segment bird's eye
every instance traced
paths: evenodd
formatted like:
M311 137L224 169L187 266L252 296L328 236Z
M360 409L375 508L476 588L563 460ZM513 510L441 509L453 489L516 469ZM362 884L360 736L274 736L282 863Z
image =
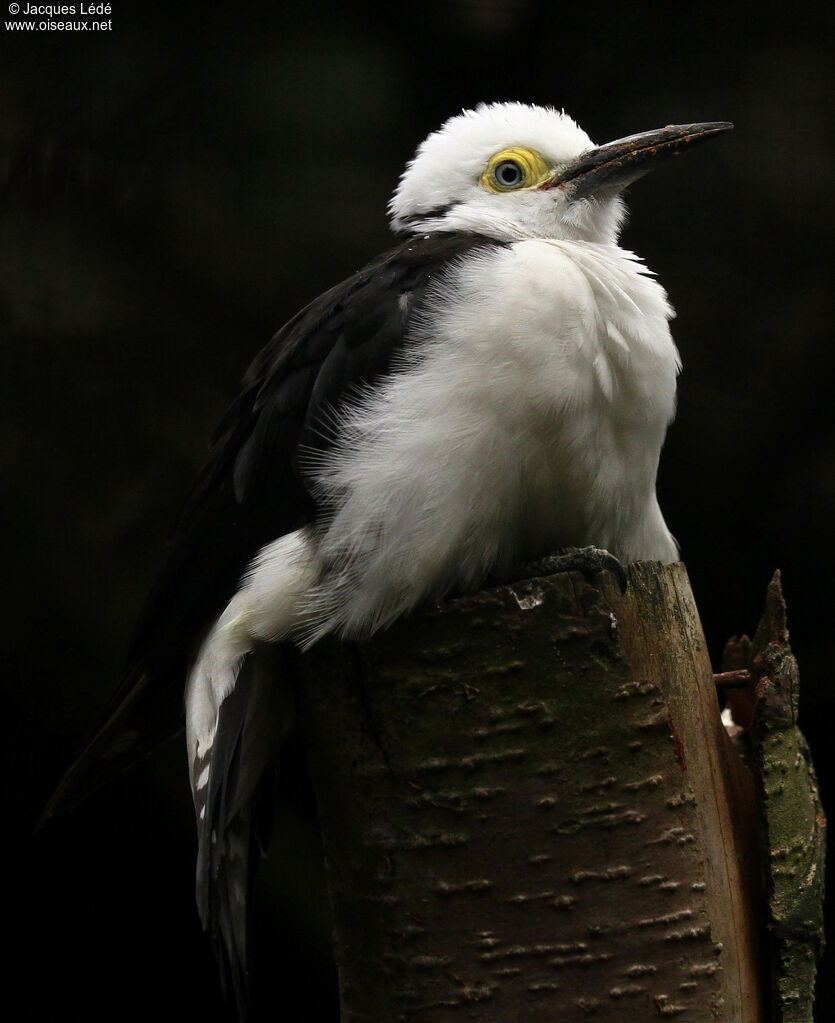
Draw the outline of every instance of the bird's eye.
M514 160L503 160L493 169L493 176L496 184L503 188L515 188L522 184L524 177L524 172L521 166Z
M495 193L508 192L539 185L549 176L551 168L542 156L534 150L519 146L509 148L492 155L481 177L482 186Z

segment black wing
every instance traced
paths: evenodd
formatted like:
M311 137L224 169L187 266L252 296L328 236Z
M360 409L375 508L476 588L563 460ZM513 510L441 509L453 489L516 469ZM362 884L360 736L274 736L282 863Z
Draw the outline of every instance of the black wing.
M232 596L250 561L262 546L314 519L317 511L297 462L301 447L326 445L333 410L365 384L370 384L389 371L394 355L402 349L411 317L433 279L451 263L471 251L497 244L476 234L425 235L402 243L315 300L283 327L255 359L244 377L242 390L216 432L209 460L196 482L177 527L169 559L143 611L129 656L124 679L105 709L99 725L51 799L43 817L71 806L182 728L182 696L186 672L204 632Z

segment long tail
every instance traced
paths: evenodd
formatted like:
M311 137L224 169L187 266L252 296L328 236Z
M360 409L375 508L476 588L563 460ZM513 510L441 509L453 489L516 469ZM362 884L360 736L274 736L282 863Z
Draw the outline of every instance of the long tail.
M217 727L210 747L202 751L200 768L192 773L196 780L208 767L208 780L194 790L198 835L196 899L203 926L211 935L226 991L232 986L240 1020L245 1018L248 994L247 948L249 924L248 903L251 867L258 853L263 851L271 818L271 802L274 791L274 770L278 753L292 717L292 688L281 668L290 654L286 647L258 646L244 657L235 685L217 710Z

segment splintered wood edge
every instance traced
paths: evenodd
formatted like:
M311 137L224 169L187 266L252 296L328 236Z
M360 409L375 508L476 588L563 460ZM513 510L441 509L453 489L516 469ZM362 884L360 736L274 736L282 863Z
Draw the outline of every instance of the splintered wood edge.
M622 641L634 673L638 676L644 671L661 681L670 712L674 738L683 752L688 782L694 794L706 856L705 867L710 880L707 891L714 937L722 946L726 1019L741 1023L763 1020L767 998L761 963L762 892L755 843L755 781L730 744L721 721L707 645L685 566L681 563L667 565L643 561L627 566L629 586L624 596L612 579L607 579L603 593L623 625ZM685 645L659 642L665 635L674 637L679 629L687 639Z

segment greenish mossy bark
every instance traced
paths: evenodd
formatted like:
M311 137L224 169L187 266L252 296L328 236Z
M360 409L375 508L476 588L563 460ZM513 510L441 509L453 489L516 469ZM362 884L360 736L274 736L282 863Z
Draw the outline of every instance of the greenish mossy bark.
M682 565L634 564L625 595L606 574L596 586L574 573L524 581L425 608L360 647L323 642L301 661L300 702L321 818L334 913L343 1023L526 1023L676 1019L733 1023L764 1023L768 1017L753 782L720 722L711 667L685 570Z
M769 585L765 612L752 641L747 636L730 640L726 648L724 667L728 670L748 669L752 680L746 690L732 693L729 699L736 720L745 727L748 737L748 758L757 781L758 831L767 909L768 937L772 977L773 1023L810 1023L813 1017L815 975L824 940L823 913L825 850L825 822L808 747L797 725L799 686L798 666L789 646L785 605L778 572Z

